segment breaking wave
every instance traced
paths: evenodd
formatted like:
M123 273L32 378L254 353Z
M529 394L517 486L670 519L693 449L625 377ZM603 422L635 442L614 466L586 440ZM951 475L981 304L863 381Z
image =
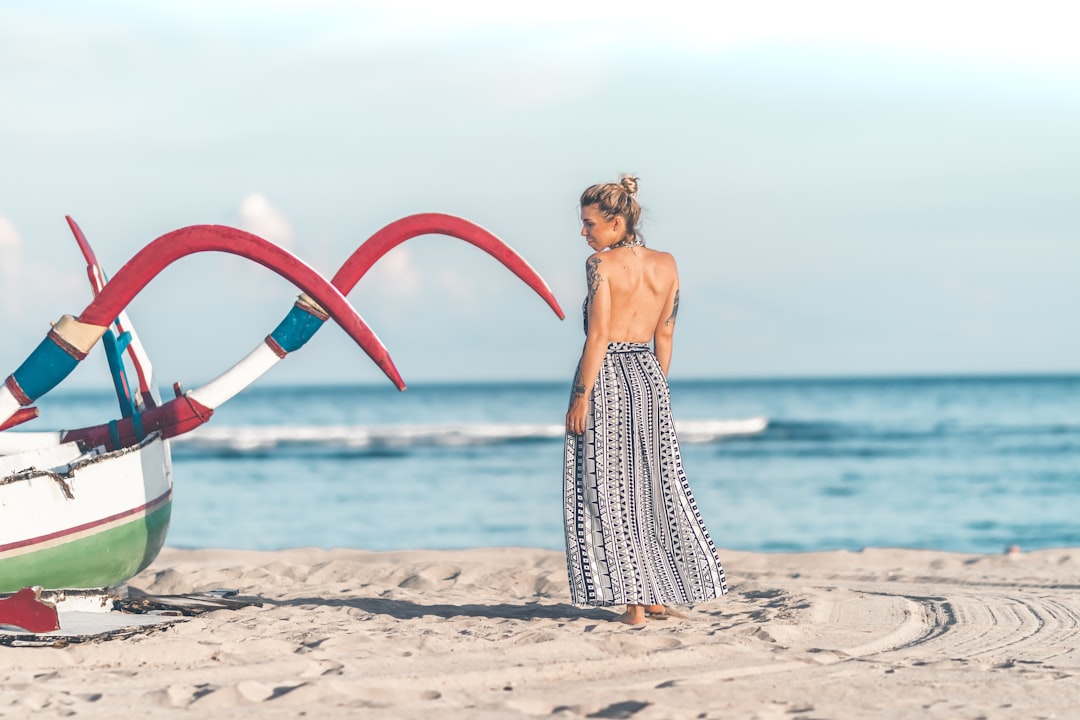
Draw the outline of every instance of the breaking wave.
M313 453L407 452L413 449L437 447L464 447L562 441L565 428L560 424L490 423L447 424L362 426L358 425L318 426L221 426L207 425L194 432L172 440L174 453L188 457L204 455L215 457L298 452ZM730 420L701 420L676 422L682 443L714 443L728 438L762 433L769 426L766 417Z

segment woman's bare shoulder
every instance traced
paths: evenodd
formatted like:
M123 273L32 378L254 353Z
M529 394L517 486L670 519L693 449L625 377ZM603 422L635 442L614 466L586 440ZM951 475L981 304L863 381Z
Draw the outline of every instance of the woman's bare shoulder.
M595 252L587 257L585 262L586 273L597 272L601 263L603 260L603 252Z
M667 252L650 249L650 260L659 268L674 271L676 267L676 262L674 257L671 253Z

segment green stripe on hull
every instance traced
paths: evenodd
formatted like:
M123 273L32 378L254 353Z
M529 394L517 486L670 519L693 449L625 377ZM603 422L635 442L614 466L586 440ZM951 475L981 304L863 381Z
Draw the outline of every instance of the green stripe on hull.
M47 589L75 589L108 587L125 582L150 564L156 557L165 541L171 515L171 499L162 506L146 516L86 537L44 549L0 560L0 593L14 592L23 587L37 585Z

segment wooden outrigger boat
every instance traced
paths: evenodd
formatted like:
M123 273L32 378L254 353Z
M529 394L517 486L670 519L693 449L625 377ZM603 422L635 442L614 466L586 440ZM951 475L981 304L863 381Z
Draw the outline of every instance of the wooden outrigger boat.
M13 402L26 407L62 381L100 338L104 340L124 418L75 433L2 433L5 455L0 458L0 592L12 592L27 585L49 588L94 588L120 584L148 565L161 549L167 533L172 501L172 471L166 432L142 423L159 415L166 406L154 397L150 364L122 309L163 268L183 255L210 250L230 252L259 262L296 284L368 352L400 388L403 384L383 345L335 288L294 256L256 236L232 229L209 226L185 228L161 237L142 250L107 284L84 238L72 222L86 257L96 294L77 319L66 315L0 390L0 428L35 417L36 410L10 412ZM129 385L122 354L126 350L140 382L137 393ZM122 422L136 428L130 439L120 437L118 427ZM94 442L98 436L110 438L106 443ZM186 431L173 425L172 435Z
M450 215L420 214L391 223L362 244L329 282L284 250L246 232L219 226L195 226L168 233L144 248L108 282L77 224L67 218L87 261L94 299L78 317L64 316L29 358L0 387L0 431L38 416L31 404L62 381L102 338L123 416L105 424L59 432L0 432L0 593L11 593L28 586L51 588L101 588L121 584L152 563L166 539L172 503L172 470L168 440L196 428L210 419L215 409L254 382L290 352L302 347L329 318L336 320L401 390L405 387L384 346L344 298L377 259L405 239L426 234L442 234L463 239L488 252L540 294L561 319L564 315L543 279L503 241L477 225ZM215 250L240 255L266 266L296 284L303 293L282 322L251 353L208 384L186 392L174 384L175 397L164 403L157 394L152 368L123 308L164 267L186 254ZM9 622L0 604L0 623Z

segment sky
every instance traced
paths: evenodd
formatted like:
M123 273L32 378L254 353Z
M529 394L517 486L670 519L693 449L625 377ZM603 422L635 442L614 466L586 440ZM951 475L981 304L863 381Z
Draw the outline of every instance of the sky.
M1070 2L866 1L767 2L572 2L241 0L88 3L5 0L0 8L0 375L14 371L63 313L77 315L91 299L84 268L63 216L77 219L110 273L156 237L183 226L213 222L247 229L286 247L328 277L369 234L405 214L439 211L464 217L500 235L546 278L569 316L561 323L531 291L477 249L446 237L417 237L379 262L348 298L384 341L407 382L570 379L582 345L580 313L587 248L579 234L577 199L586 185L639 175L646 242L674 254L680 269L681 301L672 378L719 378L1080 372L1080 336L1073 321L1080 302L1080 12ZM291 306L297 291L266 269L224 254L183 258L158 276L127 308L163 383L192 387L218 375L259 343ZM380 383L382 375L340 329L330 325L261 383ZM67 380L70 387L107 386L100 349Z

